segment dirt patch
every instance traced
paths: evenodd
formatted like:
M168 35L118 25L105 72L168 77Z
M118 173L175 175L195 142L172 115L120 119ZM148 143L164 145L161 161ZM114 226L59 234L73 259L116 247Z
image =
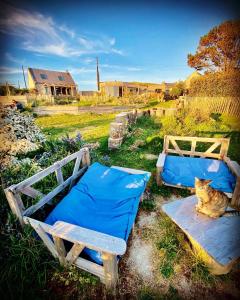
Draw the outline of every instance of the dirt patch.
M127 263L129 267L136 271L137 273L143 280L148 282L152 280L153 278L152 256L152 245L145 242L140 239L140 238L136 237L133 241L131 246Z

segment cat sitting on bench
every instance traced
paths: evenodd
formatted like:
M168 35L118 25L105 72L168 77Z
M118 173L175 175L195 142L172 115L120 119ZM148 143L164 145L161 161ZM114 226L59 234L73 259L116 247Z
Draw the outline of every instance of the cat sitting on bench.
M240 212L236 211L235 210L226 212L226 210L229 204L229 199L223 192L216 190L209 186L209 184L213 181L209 180L204 180L196 178L195 179L195 187L196 195L198 199L198 203L196 206L196 210L201 213L207 215L212 218L217 218L224 215L225 216L229 216L240 215Z

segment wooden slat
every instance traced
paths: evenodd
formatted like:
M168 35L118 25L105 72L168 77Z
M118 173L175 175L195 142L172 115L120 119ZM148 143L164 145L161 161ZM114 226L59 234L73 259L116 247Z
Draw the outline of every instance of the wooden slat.
M34 199L41 198L46 195L44 195L44 194L37 190L29 186L30 187L26 187L21 190L22 193Z
M25 217L23 218L25 224L29 224L32 226L39 236L43 241L45 245L49 250L56 259L58 257L58 253L57 252L54 244L47 233L48 233L51 227L52 226L47 224L31 218Z
M196 142L198 141L194 140L191 142L191 152L194 153L195 153L196 146ZM193 154L189 156L193 157L195 155Z
M58 237L53 235L53 238L54 242L58 255L59 260L61 264L65 264L66 262L66 258L65 260L66 254L66 250L62 239Z
M25 210L23 213L24 216L28 216L32 214L37 210L47 203L59 193L70 184L71 180L76 178L82 174L85 171L86 167L83 167L79 172L74 175L73 175L70 177L60 185L58 186L52 191L42 198L39 202Z
M180 149L175 140L170 138L171 139L169 139L172 144L173 145L175 150L182 156L183 156L182 150ZM168 148L167 151L169 150Z
M112 254L121 255L125 254L126 248L126 242L122 239L118 238L99 232L91 230L78 226L64 222L59 221L54 224L55 225L51 228L50 232L53 236L57 236L65 240L67 240L73 243L77 243L83 245L88 248L98 251L103 252L107 252Z
M238 163L234 161L231 161L229 157L224 157L223 159L233 173L238 177L240 177L240 167Z
M74 244L69 252L67 253L66 260L69 264L71 264L76 261L76 260L82 251L85 247L84 245L76 244Z
M55 170L57 171L55 171L58 184L62 184L64 181L62 172L61 167L57 169Z
M194 156L206 157L219 158L220 158L220 154L214 153L210 153L198 152L194 152ZM181 154L192 155L193 153L193 152L185 150L180 151L183 153ZM179 152L177 150L169 149L168 152L171 153L179 154Z
M11 189L13 191L20 191L24 188L30 186L39 181L43 178L54 172L57 169L63 166L75 158L82 155L84 148L79 151L68 156L62 160L49 167L19 183L8 188Z
M167 136L170 139L185 141L193 141L195 140L199 142L218 142L229 141L229 139L227 138L214 138L198 137L194 137L178 136L169 136L171 135Z
M102 282L105 282L104 270L103 267L95 263L89 261L80 257L73 263L73 264L80 268L97 276L101 279Z
M208 148L205 152L206 153L212 153L215 149L221 145L221 143L220 142L216 142Z
M10 190L9 189L5 189L4 191L10 207L12 211L18 218L21 225L24 225L22 216L24 207L22 201L19 201L22 199L19 199L19 195L17 195Z
M165 160L167 155L165 153L161 153L159 156L159 157L157 161L156 165L158 168L162 168L164 166Z

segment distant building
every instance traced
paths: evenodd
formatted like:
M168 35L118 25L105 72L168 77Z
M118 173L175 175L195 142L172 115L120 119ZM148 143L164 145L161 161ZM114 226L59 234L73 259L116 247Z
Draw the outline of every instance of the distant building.
M67 95L75 96L77 93L77 86L74 81L71 75L68 71L64 72L57 71L53 71L40 69L28 68L28 83L29 89L33 89L37 90L38 93L44 95L58 95L69 96Z
M166 82L160 83L149 83L131 82L111 81L107 81L105 82L100 82L100 90L101 94L102 94L115 97L121 97L126 96L130 94L135 95L139 95L147 93L159 93L164 92L168 93L174 85L176 83L164 83Z
M185 81L185 88L188 89L190 88L190 83L192 79L198 78L202 76L199 72L195 71L187 77Z

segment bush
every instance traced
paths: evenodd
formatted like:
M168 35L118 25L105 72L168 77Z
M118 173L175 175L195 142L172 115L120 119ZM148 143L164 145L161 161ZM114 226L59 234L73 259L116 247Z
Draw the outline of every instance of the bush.
M225 73L221 72L217 73L210 73L194 79L192 79L190 83L189 96L199 96L214 97L218 96L225 97L229 96L232 97L239 97L240 93L240 71L231 71L233 72Z

